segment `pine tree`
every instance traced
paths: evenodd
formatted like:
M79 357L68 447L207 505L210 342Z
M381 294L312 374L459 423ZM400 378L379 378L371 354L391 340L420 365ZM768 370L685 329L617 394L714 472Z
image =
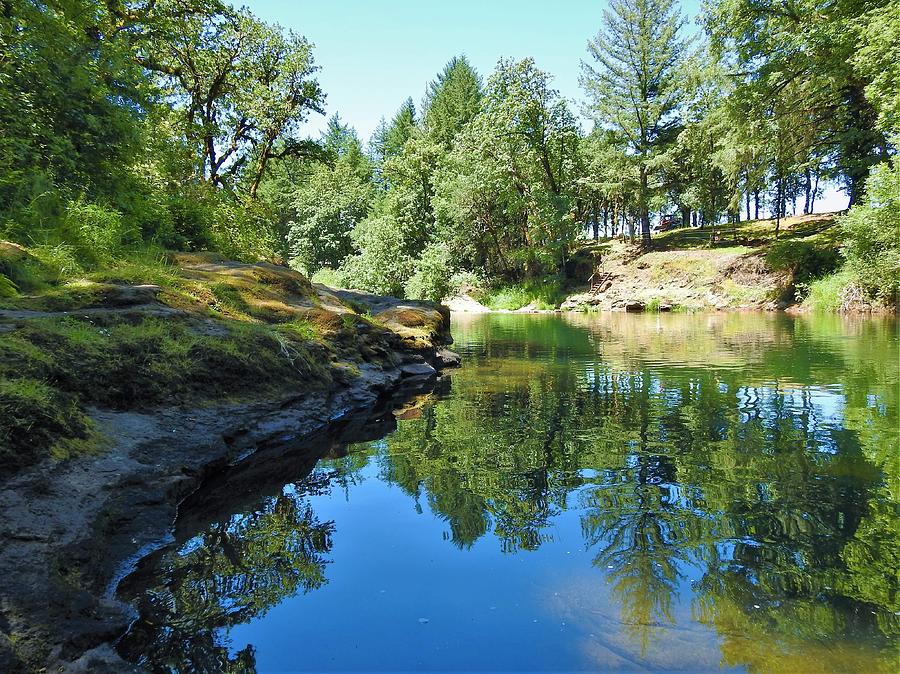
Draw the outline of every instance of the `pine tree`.
M444 147L449 148L455 136L479 111L482 94L481 78L463 55L452 59L438 75L436 79L429 83L424 104L424 124L430 136Z
M642 240L646 247L650 242L649 200L652 162L661 147L669 141L678 121L678 108L684 97L682 65L689 43L680 36L684 20L674 0L611 0L610 10L604 10L603 25L597 36L588 43L588 51L597 66L582 62L582 84L590 100L590 107L599 125L619 131L626 138L630 150L636 157L639 165L638 206L640 215Z
M398 110L387 129L384 139L384 153L385 157L390 157L399 154L402 150L407 141L412 135L416 126L416 122L415 107L412 98L408 98Z

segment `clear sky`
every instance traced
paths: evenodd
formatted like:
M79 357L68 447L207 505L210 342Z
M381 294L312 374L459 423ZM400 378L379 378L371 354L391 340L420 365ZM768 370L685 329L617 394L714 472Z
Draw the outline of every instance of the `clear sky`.
M412 96L418 111L426 86L454 55L465 54L485 80L500 57L533 57L539 68L553 75L556 88L570 101L573 112L579 112L583 96L579 85L580 61L586 57L586 43L600 28L605 0L367 0L245 0L234 4L245 4L256 16L305 36L313 44L319 82L326 94L326 114L339 113L344 122L353 126L365 142L383 116L390 119L406 98ZM846 207L846 198L829 188L815 210L834 210ZM697 30L694 23L701 0L681 0L682 11L689 19L688 30ZM308 133L315 138L325 126L326 116L314 115L308 125Z
M455 54L465 54L485 80L500 57L534 57L538 67L554 76L554 84L578 112L582 95L578 82L581 59L586 57L586 43L599 30L605 0L380 0L244 0L247 7L262 20L275 22L304 36L315 45L314 56L321 69L317 76L327 96L327 113L339 112L343 120L355 127L363 139L367 139L382 116L390 118L405 99L411 95L418 108L426 86ZM682 3L685 12L695 14L699 0L688 0ZM313 136L325 123L316 118L309 125Z

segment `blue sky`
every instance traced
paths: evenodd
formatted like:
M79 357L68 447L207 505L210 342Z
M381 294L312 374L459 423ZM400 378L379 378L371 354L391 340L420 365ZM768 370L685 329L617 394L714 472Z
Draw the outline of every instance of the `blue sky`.
M573 110L578 111L581 94L578 82L580 60L586 57L586 43L599 29L605 0L560 0L556 3L534 0L330 0L248 0L245 5L261 19L278 23L304 36L315 45L314 56L321 69L317 76L327 96L327 114L337 111L366 140L382 116L389 118L409 95L418 107L427 84L453 55L464 53L485 80L500 57L533 57L539 67L554 76L554 83L564 96L574 101ZM325 125L321 119L312 119L309 127L313 136ZM685 13L696 14L697 0L682 2Z
M427 84L455 54L465 54L485 80L500 57L533 57L540 68L554 76L554 85L572 104L572 110L578 113L583 95L578 83L580 61L586 57L586 43L600 28L605 0L395 0L244 0L244 4L258 17L303 35L313 44L319 82L327 95L326 106L327 117L336 112L357 130L363 140L367 140L382 116L389 119L407 97L412 97L418 109ZM830 187L815 208L819 212L846 207L846 197ZM689 19L688 30L697 30L694 22L701 0L681 0L682 11ZM309 134L316 138L325 125L326 116L314 115L306 127Z

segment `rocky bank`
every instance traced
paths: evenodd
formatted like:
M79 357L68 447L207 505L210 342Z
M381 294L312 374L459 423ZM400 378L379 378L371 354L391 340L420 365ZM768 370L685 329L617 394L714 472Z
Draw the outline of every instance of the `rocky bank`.
M449 311L444 307L310 285L303 276L276 265L252 265L194 256L176 262L173 285L85 282L58 307L40 297L22 297L0 310L0 333L10 354L28 351L14 340L34 346L39 325L50 331L57 321L106 334L125 320L131 330L149 318L179 323L188 334L218 335L227 340L235 320L290 330L274 336L274 353L286 359L318 357L325 362L297 369L295 386L286 380L268 388L255 381L221 390L222 378L209 396L155 397L151 405L130 398L128 404L88 404L99 398L79 397L94 437L101 438L91 450L62 459L54 453L6 475L0 485L0 507L5 515L0 530L0 672L119 672L139 670L119 658L112 645L134 618L134 608L116 597L115 587L139 559L169 539L180 502L224 472L263 466L274 457L295 466L310 464L342 442L384 431L394 405L432 387L443 369L457 365L460 359L449 350ZM33 357L67 359L48 342L47 352ZM216 296L232 298L232 311L221 311ZM161 358L166 354L142 350L140 358ZM303 337L284 338L303 327ZM60 380L61 394L74 396ZM136 374L146 364L133 362Z

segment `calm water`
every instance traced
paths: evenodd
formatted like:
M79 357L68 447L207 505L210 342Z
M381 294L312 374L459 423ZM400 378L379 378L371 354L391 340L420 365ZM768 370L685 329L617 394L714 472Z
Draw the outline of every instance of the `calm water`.
M300 460L211 488L196 506L185 506L174 544L153 556L123 585L122 594L137 601L143 615L118 648L158 672L286 672L308 670L542 670L804 672L895 672L898 665L899 604L898 329L893 321L751 315L562 317L491 315L454 318L455 346L465 360L448 390L422 398L398 412L397 428L381 439L344 446L340 437L321 442L331 457L316 464ZM394 426L391 418L365 432L377 437Z

